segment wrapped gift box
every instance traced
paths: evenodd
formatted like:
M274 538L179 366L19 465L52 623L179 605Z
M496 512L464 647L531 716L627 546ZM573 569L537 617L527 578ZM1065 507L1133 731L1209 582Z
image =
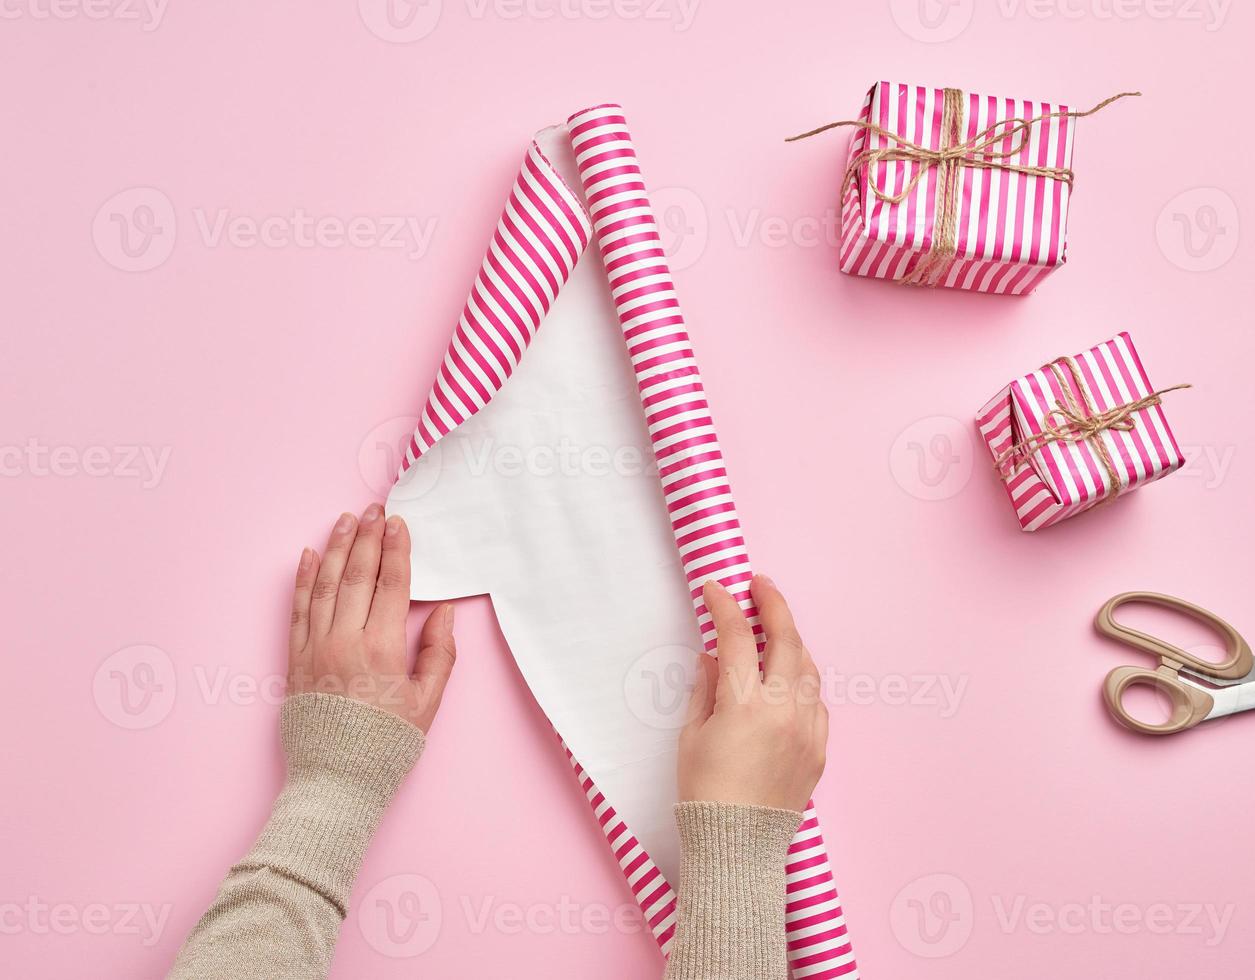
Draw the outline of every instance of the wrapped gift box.
M858 127L851 142L846 181L842 191L842 234L839 268L849 274L1007 294L1026 294L1065 260L1075 120L1061 104L977 95L948 89L880 81L868 93L858 120L885 132ZM918 158L908 144L928 152L959 146L966 155L950 164L930 163ZM948 188L954 193L951 205L945 202Z
M1160 396L1172 389L1154 390L1128 333L1123 333L1074 357L1063 357L1009 383L976 416L980 434L1002 479L1023 531L1035 531L1059 522L1174 472L1185 463L1163 409Z

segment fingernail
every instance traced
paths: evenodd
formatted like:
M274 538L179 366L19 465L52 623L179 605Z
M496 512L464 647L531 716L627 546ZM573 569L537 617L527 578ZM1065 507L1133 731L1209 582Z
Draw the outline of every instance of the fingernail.
M373 503L364 510L362 519L363 523L371 523L380 517L383 512L383 508L377 503Z
M765 584L770 587L776 587L774 581L769 576L762 574L757 574L756 576L759 580Z
M711 588L722 591L726 591L720 582L716 579L707 579L703 586L703 592L708 588Z
M385 536L392 537L399 533L403 523L403 519L395 515L388 518L385 527Z
M454 623L454 606L451 604L446 604L444 614L444 624L446 629L452 630Z
M305 571L310 567L312 560L312 550L307 547L303 549L298 566L298 571Z
M335 526L335 532L344 533L350 531L353 527L355 520L354 515L346 512L340 516Z

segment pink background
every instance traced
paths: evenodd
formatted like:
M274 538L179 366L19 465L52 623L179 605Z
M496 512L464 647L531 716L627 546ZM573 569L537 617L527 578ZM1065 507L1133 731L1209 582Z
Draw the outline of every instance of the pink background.
M14 0L0 25L4 212L0 442L5 642L1 687L0 962L9 977L158 976L264 818L280 780L274 678L283 670L288 584L302 544L320 544L334 515L381 497L398 426L418 409L531 132L606 98L623 102L660 212L756 563L784 587L830 683L834 720L828 775L816 793L863 976L1016 977L1241 977L1255 955L1255 839L1248 831L1255 718L1239 716L1153 743L1113 727L1097 698L1104 672L1137 656L1095 637L1090 618L1113 592L1146 587L1194 598L1254 635L1250 317L1238 216L1251 206L1246 92L1255 13L1182 3L995 1L770 4L609 0L431 0L417 11L411 43L389 43L378 3L169 3L159 20L115 0L85 8ZM655 976L658 953L636 922L603 924L630 896L481 598L459 609L460 664L421 766L391 810L365 864L335 962L338 977ZM814 218L833 215L846 136L786 146L781 137L856 112L866 87L883 77L1085 105L1127 87L1147 93L1080 124L1068 265L1027 300L906 289L842 276ZM1031 537L1022 534L973 437L972 414L1014 375L1107 338L1129 328L1154 383L1194 382L1166 410L1191 464L1119 505ZM232 217L367 217L356 244L258 243L213 235L222 208ZM435 222L429 249L371 245L392 215ZM169 457L159 480L135 477L127 446ZM116 215L156 231L128 259ZM167 916L155 934L126 908Z

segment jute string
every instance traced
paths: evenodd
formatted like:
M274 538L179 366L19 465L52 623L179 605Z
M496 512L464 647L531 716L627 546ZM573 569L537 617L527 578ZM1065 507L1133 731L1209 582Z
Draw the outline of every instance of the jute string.
M994 462L995 469L1004 480L1010 479L1018 470L1019 463L1046 446L1056 442L1073 443L1085 441L1091 445L1108 478L1103 500L1113 499L1120 491L1120 478L1109 449L1101 435L1104 431L1133 431L1136 427L1135 413L1160 404L1163 395L1172 391L1190 388L1191 384L1180 384L1156 391L1147 396L1102 412L1098 411L1081 371L1073 358L1063 357L1047 365L1057 382L1061 395L1055 404L1055 408L1044 417L1042 431L1015 444L999 455ZM1060 365L1066 366L1080 398L1079 403ZM1008 471L1008 463L1014 463Z
M861 167L868 166L868 184L877 198L888 205L902 204L914 191L921 180L935 166L938 172L934 226L929 251L898 281L914 285L936 285L955 259L959 209L958 176L963 168L992 169L1061 181L1071 187L1075 175L1069 167L1051 167L1012 162L1030 142L1034 126L1053 118L1081 118L1095 114L1121 98L1140 96L1140 91L1116 94L1086 111L1055 111L1028 118L1019 117L997 121L969 139L963 139L965 97L961 89L945 88L939 148L924 147L866 120L839 120L786 139L790 142L804 139L835 128L854 126L885 139L889 145L862 151L850 159L841 186L842 199ZM877 163L901 161L920 164L901 192L894 194L876 184L872 176ZM1010 141L1009 149L996 149L996 144L1006 145Z

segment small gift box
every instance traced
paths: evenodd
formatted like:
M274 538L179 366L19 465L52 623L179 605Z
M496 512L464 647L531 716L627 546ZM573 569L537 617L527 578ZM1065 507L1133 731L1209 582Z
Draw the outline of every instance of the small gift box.
M1163 394L1189 385L1154 390L1128 333L1123 333L1074 357L1062 357L1012 382L987 403L977 417L977 424L1024 531L1034 531L1059 522L1176 471L1185 463L1160 403Z
M954 287L994 293L1026 294L1065 260L1067 214L1073 178L1071 166L1076 118L1096 112L1123 95L1114 96L1087 112L1075 112L1060 104L983 96L954 89L881 82L870 88L858 119L829 124L793 140L839 126L855 126L842 188L841 270L849 274L896 280L907 284Z

